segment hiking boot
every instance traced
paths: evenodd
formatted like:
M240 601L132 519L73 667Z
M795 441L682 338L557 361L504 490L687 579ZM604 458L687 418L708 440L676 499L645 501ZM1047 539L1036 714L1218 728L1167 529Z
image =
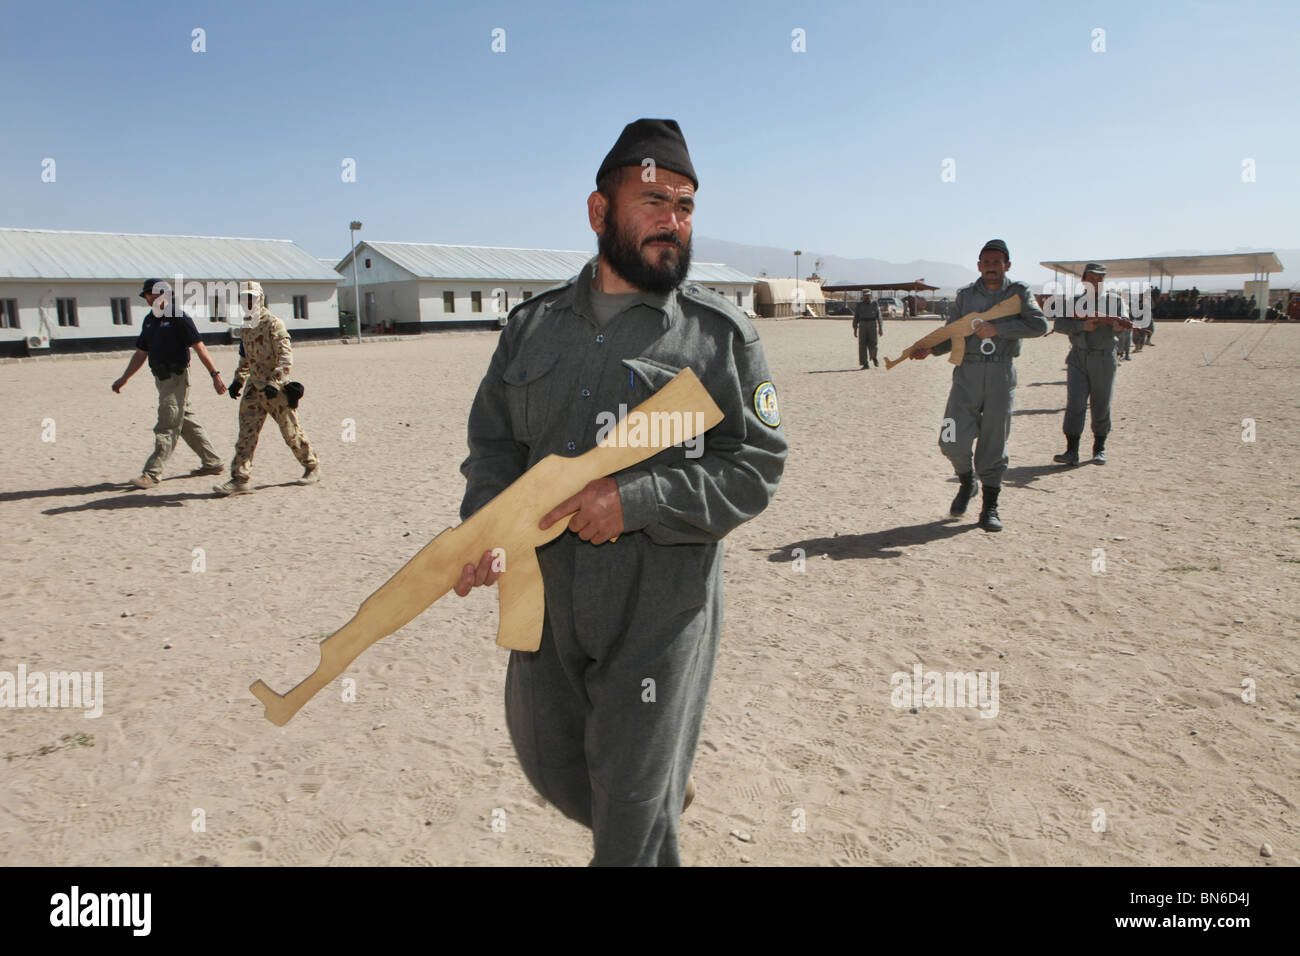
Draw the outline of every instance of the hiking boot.
M959 517L966 513L968 503L979 484L972 472L959 476L960 487L950 506L950 516Z
M1076 435L1067 435L1067 449L1064 453L1055 455L1053 459L1056 463L1064 464L1073 466L1079 464L1079 450L1080 436Z
M225 469L224 464L218 464L207 466L202 466L190 472L190 477L219 475L223 473Z
M987 532L999 532L1003 529L1003 525L999 518L997 507L997 502L1001 487L990 487L986 485L983 490L983 503L978 526Z
M690 806L694 799L696 794L696 788L692 776L688 780L686 787L683 808L683 813Z
M318 463L307 466L302 476L296 483L300 485L307 485L317 483L320 478Z
M1094 436L1093 453L1092 460L1094 464L1103 465L1107 462L1105 451L1106 436Z
M252 493L252 489L248 480L239 481L232 479L223 484L213 486L216 493L223 496L227 496Z
M130 484L141 489L148 489L154 487L160 483L160 479L147 474L142 474L129 480Z

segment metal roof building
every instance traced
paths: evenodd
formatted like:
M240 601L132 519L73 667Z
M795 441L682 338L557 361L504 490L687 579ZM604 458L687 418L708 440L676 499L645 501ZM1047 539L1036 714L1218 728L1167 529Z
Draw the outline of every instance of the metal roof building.
M8 228L0 228L0 353L21 354L29 350L73 350L131 348L148 308L138 294L144 279L161 277L176 286L178 278L186 285L177 300L194 319L206 341L230 341L229 317L236 312L229 285L247 278L263 282L270 309L282 318L294 336L333 335L338 331L337 272L289 240L131 234Z
M0 280L23 279L143 279L158 276L170 277L180 272L187 279L255 278L261 281L294 281L305 280L334 281L333 270L289 240L131 234L0 228Z
M445 327L499 324L516 303L576 275L595 253L586 251L375 241L366 240L356 245L357 273L366 327L389 327L406 333ZM688 279L722 294L744 311L752 312L754 279L741 271L720 263L692 263ZM335 265L344 281L340 292L343 311L351 311L352 252Z

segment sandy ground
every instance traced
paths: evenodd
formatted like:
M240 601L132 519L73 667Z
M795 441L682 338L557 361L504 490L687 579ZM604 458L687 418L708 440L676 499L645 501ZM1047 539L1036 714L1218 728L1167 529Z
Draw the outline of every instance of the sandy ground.
M760 322L792 451L773 506L727 539L727 626L695 769L699 798L683 818L682 855L689 864L1294 864L1300 862L1297 601L1300 566L1300 327L1160 326L1157 345L1120 368L1109 465L1059 469L1066 343L1059 335L1025 344L999 536L945 516L955 485L935 443L950 375L941 359L859 372L847 321ZM0 709L0 855L6 864L585 864L591 836L536 797L518 769L502 716L505 652L495 646L495 592L447 598L354 663L355 702L334 683L283 729L270 725L246 687L258 676L283 692L316 666L315 642L343 625L363 599L458 513L466 413L497 336L463 332L392 343L298 348L294 376L308 385L301 419L323 462L320 486L294 486L300 470L269 422L253 470L259 494L218 500L210 478L183 478L198 460L182 446L154 491L123 491L151 448L155 393L146 370L113 396L125 356L2 363L4 464L0 479L0 671L101 670L105 702L98 719L74 709ZM894 707L891 675L922 671L998 673L997 716L969 707ZM198 416L227 458L236 435L235 403L211 393L200 370ZM890 324L881 349L892 356L930 326ZM1255 420L1255 441L1242 441L1245 418Z

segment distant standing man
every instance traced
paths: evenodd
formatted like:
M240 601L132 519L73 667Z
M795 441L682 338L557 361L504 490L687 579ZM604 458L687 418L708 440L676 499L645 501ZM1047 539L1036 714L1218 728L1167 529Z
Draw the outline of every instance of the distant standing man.
M1116 369L1118 368L1117 338L1132 329L1127 307L1119 294L1103 292L1101 286L1106 272L1105 265L1090 261L1084 268L1082 282L1087 288L1074 299L1073 317L1063 316L1054 319L1054 330L1069 336L1071 347L1066 357L1067 375L1067 405L1063 425L1068 450L1053 457L1055 462L1075 466L1079 461L1079 446L1087 411L1090 404L1094 439L1092 459L1095 464L1106 464L1105 445L1111 426L1111 407Z
M221 495L247 494L252 491L250 484L251 463L265 419L269 415L275 420L286 443L305 470L298 483L304 485L319 481L318 460L298 422L296 411L297 400L291 392L292 349L289 334L282 321L265 307L265 295L259 282L248 281L241 284L240 300L247 316L240 340L240 362L229 392L234 399L243 391L239 412L239 431L229 481L213 489Z
M1012 418L1013 398L1017 380L1013 359L1020 354L1022 338L1043 336L1048 330L1047 320L1026 284L1005 278L1011 264L1006 242L992 238L982 248L977 265L982 279L958 290L948 325L965 315L986 310L1004 300L1018 295L1022 303L1020 313L982 323L966 340L963 364L953 367L952 382L939 441L941 452L950 460L961 486L949 509L952 516L963 516L979 481L983 483L983 503L978 525L987 532L999 532L1003 527L997 508L1002 479L1009 461L1007 446ZM944 354L951 350L950 341L933 348L914 351L910 358L919 360L930 354Z
M869 369L872 362L879 367L877 355L878 345L878 335L883 334L883 324L878 303L868 297L864 297L854 308L853 321L853 331L858 340L858 357L862 369Z
M150 313L143 322L134 353L123 375L111 385L116 394L147 360L154 376L159 398L154 451L148 458L139 476L130 480L135 487L147 489L159 484L163 467L174 449L178 435L200 458L200 466L191 475L214 475L223 472L222 462L194 415L189 399L188 367L192 347L210 374L216 394L221 395L227 389L190 316L173 305L171 287L162 279L145 280L140 296L150 305Z

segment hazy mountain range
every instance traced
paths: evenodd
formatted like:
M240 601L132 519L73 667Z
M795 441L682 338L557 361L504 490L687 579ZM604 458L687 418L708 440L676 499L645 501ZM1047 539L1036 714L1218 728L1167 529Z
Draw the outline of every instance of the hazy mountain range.
M870 258L847 258L804 249L798 263L799 277L808 278L818 260L822 261L821 276L830 284L876 283L921 280L948 292L977 279L975 269L951 263L926 260L896 263ZM698 261L724 263L754 276L791 277L795 268L794 250L745 244L696 236L693 243L693 256ZM1274 249L1286 270L1269 278L1273 288L1290 287L1300 281L1300 249ZM1177 277L1176 286L1183 289L1195 283L1206 291L1228 287L1240 289L1247 276ZM1051 273L1035 261L1029 269L1013 268L1012 275L1035 284L1051 279ZM1153 256L1200 255L1252 251L1257 249L1210 250L1184 249L1153 252Z

